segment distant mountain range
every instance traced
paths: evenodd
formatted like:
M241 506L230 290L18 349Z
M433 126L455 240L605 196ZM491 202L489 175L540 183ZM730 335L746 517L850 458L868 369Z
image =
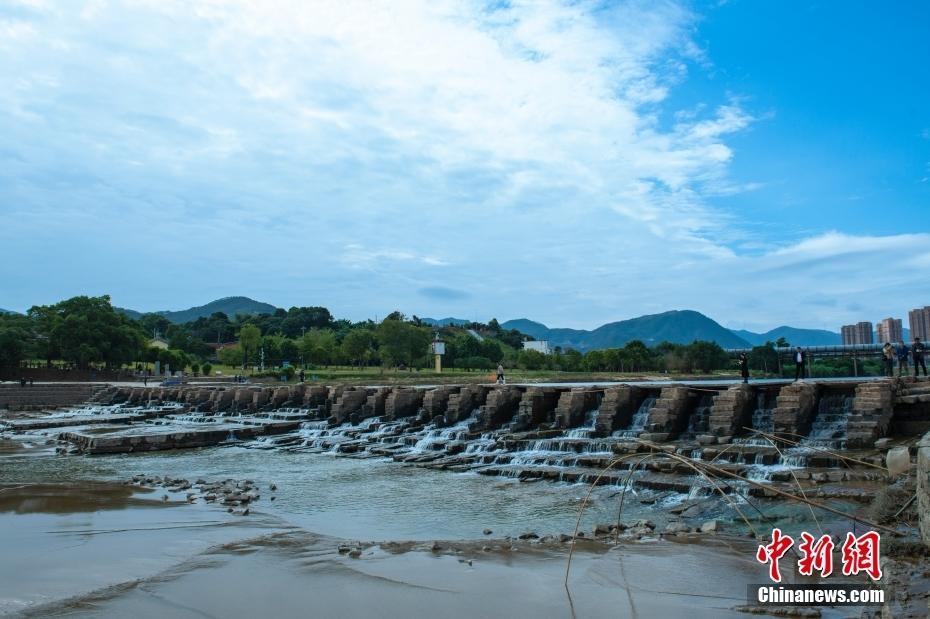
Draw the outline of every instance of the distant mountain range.
M0 308L0 314L18 314L20 313L16 312L13 311Z
M714 341L724 348L743 348L776 341L782 337L792 345L815 346L841 344L841 334L825 330L796 328L788 326L781 326L764 333L728 329L700 312L689 310L676 310L605 324L593 330L562 328L550 328L544 324L525 318L511 320L501 323L503 329L514 329L540 340L548 340L551 345L583 351L624 346L630 340L640 340L651 346L667 341L675 343L686 344L696 340ZM277 307L241 296L223 298L204 305L178 311L155 311L177 325L221 312L232 318L240 314L250 315L275 313ZM424 324L432 326L462 326L474 321L453 317L440 318L420 318ZM131 318L139 319L143 314L134 310L115 308ZM907 342L910 337L905 328L904 338Z
M799 329L787 326L781 326L764 333L756 333L744 330L733 330L732 332L752 345L761 345L769 341L774 342L783 337L787 341L793 345L814 346L841 345L841 334L825 330L807 329Z
M178 311L163 311L151 312L164 317L173 323L178 324L192 321L202 317L208 317L217 312L221 312L232 318L238 315L272 314L276 311L276 307L266 303L256 301L247 297L237 296L223 298L200 306ZM114 308L133 319L138 319L142 317L143 313L129 309Z
M686 344L696 340L714 341L724 348L738 348L750 346L747 341L701 313L691 310L676 310L605 324L591 331L561 328L549 328L545 325L528 319L510 320L501 324L504 329L516 329L535 338L548 340L551 345L583 351L596 349L620 347L633 340L640 340L652 347L664 341Z

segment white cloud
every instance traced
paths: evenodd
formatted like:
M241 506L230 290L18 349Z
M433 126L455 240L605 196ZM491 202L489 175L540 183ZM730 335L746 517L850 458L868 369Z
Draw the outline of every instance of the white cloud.
M80 292L112 293L119 304L155 310L204 301L204 295L253 294L282 305L321 304L357 319L398 308L419 314L455 312L469 298L468 314L528 315L559 324L583 326L671 307L695 307L723 320L740 316L742 299L766 299L753 324L792 315L791 289L814 286L790 266L817 258L855 279L857 268L875 277L879 268L861 256L882 260L921 239L822 236L746 258L731 248L740 233L738 216L710 208L706 198L754 190L759 184L727 177L734 152L726 141L755 122L739 99L666 110L669 95L687 76L688 62L710 63L690 37L697 17L679 3L513 2L497 9L480 3L247 0L139 0L121 3L39 3L0 19L0 82L13 85L0 93L0 212L0 272L16 299L0 303L15 308ZM21 278L15 256L37 255L46 278ZM196 282L177 277L197 264ZM667 129L660 120L666 112L675 122Z

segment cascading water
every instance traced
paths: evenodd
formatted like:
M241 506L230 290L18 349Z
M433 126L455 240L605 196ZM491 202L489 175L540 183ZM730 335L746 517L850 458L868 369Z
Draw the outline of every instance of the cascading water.
M854 400L853 396L846 394L829 394L821 397L818 403L818 408L807 437L801 439L798 446L785 451L781 460L782 464L791 467L806 467L811 455L818 453L818 449L840 450L845 448L847 427Z
M632 418L629 426L627 429L614 432L613 436L617 436L623 438L636 438L643 432L648 422L649 413L656 401L657 397L651 396L644 400Z
M774 409L767 400L765 393L760 392L757 396L757 404L752 416L752 427L763 432L771 434L774 433Z
M706 394L701 396L700 400L689 418L687 433L692 436L699 434L705 434L709 432L709 420L713 399L711 395Z
M412 450L420 452L432 450L453 441L460 440L468 434L471 424L477 421L477 410L468 418L459 422L452 426L442 429L436 429L431 426L426 430L424 435L414 444Z
M589 438L594 432L598 414L598 409L594 409L585 413L585 420L583 426L569 430L564 434L568 438Z

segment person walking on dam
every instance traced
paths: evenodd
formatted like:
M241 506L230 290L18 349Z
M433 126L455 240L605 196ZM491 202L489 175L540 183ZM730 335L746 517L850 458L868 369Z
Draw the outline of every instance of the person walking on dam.
M740 371L740 373L743 379L743 383L748 383L749 375L749 368L748 359L746 353L740 353L738 360L738 364Z
M893 369L895 354L894 348L889 341L885 343L882 349L882 359L884 372L883 373L885 376L892 377L894 376L894 369Z
M910 353L909 347L902 341L897 344L896 351L898 366L898 377L908 374L908 360Z
M800 346L797 346L794 354L794 358L796 365L796 370L795 381L797 381L804 378L805 376L804 366L805 362L805 354Z
M924 354L925 346L921 341L919 337L915 337L911 347L912 353L912 357L914 368L914 373L915 379L919 374L919 369L922 368L925 378L928 374L924 359Z
M497 368L497 383L500 384L505 384L504 369L502 365L503 364L499 364Z

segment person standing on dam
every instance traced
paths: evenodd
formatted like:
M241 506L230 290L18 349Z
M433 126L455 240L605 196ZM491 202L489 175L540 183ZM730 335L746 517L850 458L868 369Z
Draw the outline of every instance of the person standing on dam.
M919 376L919 369L922 367L925 378L928 374L924 359L924 354L925 346L919 337L915 337L911 347L913 364L914 366L914 377Z
M804 368L805 360L806 355L805 354L800 346L797 346L794 355L796 366L796 370L795 381L805 378L805 372Z
M748 383L749 375L749 366L748 359L746 353L740 353L738 360L738 364L740 371L740 373L743 379L743 383Z
M505 384L504 369L500 362L497 368L497 383L500 384Z
M896 352L898 363L898 377L905 376L908 372L908 358L910 354L910 348L902 341L897 344Z
M885 376L892 377L894 376L894 369L893 369L895 354L894 348L890 342L885 342L882 351L883 373Z

